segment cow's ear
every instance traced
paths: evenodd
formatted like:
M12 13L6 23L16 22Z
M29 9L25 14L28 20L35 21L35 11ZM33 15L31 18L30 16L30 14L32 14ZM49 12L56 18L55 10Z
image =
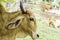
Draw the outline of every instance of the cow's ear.
M23 19L22 17L21 19L19 19L14 22L10 22L6 27L8 29L14 29L20 26L21 23Z

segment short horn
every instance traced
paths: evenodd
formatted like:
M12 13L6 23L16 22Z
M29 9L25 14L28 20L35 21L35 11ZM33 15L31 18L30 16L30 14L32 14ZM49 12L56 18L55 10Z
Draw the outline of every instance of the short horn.
M20 3L20 8L22 12L22 14L23 14L27 13L24 11L23 5L21 0Z

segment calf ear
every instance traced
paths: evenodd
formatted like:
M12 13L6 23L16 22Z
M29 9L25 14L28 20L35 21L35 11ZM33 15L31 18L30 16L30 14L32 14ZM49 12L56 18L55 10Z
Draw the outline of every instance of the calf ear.
M6 28L8 29L12 29L16 28L15 23L9 23Z
M6 27L8 29L14 29L18 27L19 27L20 23L21 25L22 19L23 18L19 19L14 22L9 23Z

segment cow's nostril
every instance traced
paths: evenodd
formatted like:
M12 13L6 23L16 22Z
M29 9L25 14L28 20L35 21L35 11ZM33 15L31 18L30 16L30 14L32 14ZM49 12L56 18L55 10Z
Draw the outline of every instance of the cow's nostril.
M39 37L39 35L37 34L38 39Z

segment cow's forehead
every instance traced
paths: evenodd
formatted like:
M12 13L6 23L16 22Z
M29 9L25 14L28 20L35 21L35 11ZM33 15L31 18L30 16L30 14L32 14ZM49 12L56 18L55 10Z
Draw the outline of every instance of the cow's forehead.
M35 19L34 15L30 14L31 15L27 15L27 18L34 18Z
M34 17L33 11L32 13L30 10L27 10L27 16L32 17Z

